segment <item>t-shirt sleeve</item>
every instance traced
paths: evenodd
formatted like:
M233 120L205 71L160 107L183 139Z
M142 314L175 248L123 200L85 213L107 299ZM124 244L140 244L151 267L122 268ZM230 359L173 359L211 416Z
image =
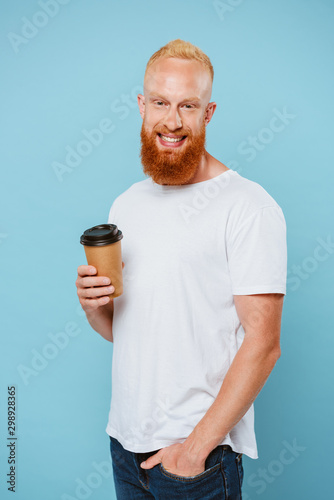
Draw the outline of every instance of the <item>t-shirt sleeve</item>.
M279 293L286 294L287 256L286 231L285 219L281 208L277 205L258 209L238 226L229 237L227 241L227 256L233 295L239 295L266 293Z

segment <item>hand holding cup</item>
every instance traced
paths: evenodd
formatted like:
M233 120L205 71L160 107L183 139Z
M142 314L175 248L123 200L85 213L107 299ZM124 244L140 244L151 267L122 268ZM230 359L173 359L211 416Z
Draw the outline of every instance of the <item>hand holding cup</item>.
M104 305L108 304L112 300L112 295L114 292L115 288L111 283L110 277L104 276L97 276L97 270L94 266L88 265L80 265L77 270L78 274L76 282L77 292L80 304L85 312L93 311ZM122 262L122 268L124 268L124 262Z

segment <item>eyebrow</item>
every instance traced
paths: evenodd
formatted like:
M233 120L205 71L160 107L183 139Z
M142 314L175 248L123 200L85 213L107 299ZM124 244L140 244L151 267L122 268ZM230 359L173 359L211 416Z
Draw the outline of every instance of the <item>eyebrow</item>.
M194 96L193 97L189 97L182 100L181 103L190 101L195 102L196 102L200 103L200 99L198 97ZM160 98L168 101L168 99L157 93L150 93L149 95L149 99L156 98Z

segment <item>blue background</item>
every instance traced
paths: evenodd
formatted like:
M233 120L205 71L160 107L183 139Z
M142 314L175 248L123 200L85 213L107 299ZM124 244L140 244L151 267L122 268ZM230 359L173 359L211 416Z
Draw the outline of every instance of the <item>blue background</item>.
M259 460L245 459L244 498L277 500L329 498L333 441L332 355L334 346L332 319L333 280L333 220L332 187L333 179L333 38L334 2L329 0L271 0L181 1L158 2L64 0L49 7L49 14L41 15L43 0L2 2L1 29L2 74L1 115L2 162L0 243L1 261L1 382L0 497L12 498L4 479L9 470L6 420L7 386L16 385L17 411L16 500L28 500L88 498L99 500L115 498L106 425L110 402L112 346L90 328L78 303L75 284L77 266L86 262L78 237L85 228L106 220L114 198L135 182L144 179L139 158L139 134L141 123L135 96L141 91L145 66L151 54L172 39L181 38L199 46L211 58L215 71L212 99L219 105L207 130L207 150L242 175L261 184L283 208L288 228L288 287L282 323L282 356L255 404ZM82 131L95 129L106 117L113 123L113 131L104 134L101 142L76 161L77 165L56 176L55 161L64 165L68 148L76 149L85 137ZM291 115L280 132L267 131L275 110ZM245 153L249 136L260 137L261 150ZM33 358L44 352L50 357L39 361L39 369L22 375L22 370L33 369ZM63 332L63 347L56 348L51 336ZM96 464L104 463L105 473L97 472ZM297 444L295 455L283 450ZM87 489L76 491L80 479Z

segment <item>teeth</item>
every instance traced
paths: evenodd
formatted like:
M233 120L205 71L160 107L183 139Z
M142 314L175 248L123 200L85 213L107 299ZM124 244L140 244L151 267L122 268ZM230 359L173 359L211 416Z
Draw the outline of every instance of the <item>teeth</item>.
M184 137L176 138L167 137L161 134L161 137L164 141L169 142L180 142L183 138Z

